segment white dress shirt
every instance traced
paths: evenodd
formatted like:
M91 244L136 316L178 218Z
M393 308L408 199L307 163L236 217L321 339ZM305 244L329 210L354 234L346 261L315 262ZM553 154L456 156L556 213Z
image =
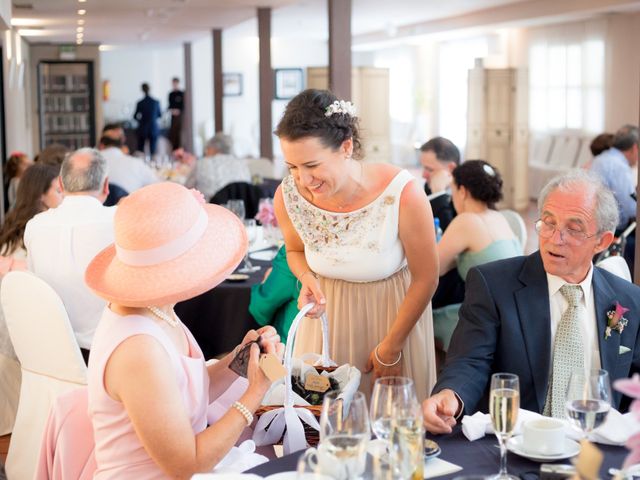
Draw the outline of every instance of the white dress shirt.
M124 154L118 147L109 147L100 152L105 159L107 163L109 182L117 185L121 187L129 193L131 193L147 185L160 181L153 170L140 159Z
M592 284L593 268L592 264L586 277L579 285L583 289L582 305L585 310L585 314L580 324L580 328L583 341L583 345L585 353L585 365L586 369L600 369L599 343L597 336L597 327L595 313L595 304ZM559 277L547 273L547 277L550 302L551 332L551 365L553 362L553 348L556 332L563 313L567 309L568 305L567 301L560 291L560 288L568 282Z
M57 207L38 214L27 223L24 238L27 255L28 268L47 283L56 291L63 301L78 343L81 348L90 349L95 330L107 302L89 290L84 281L85 269L96 254L114 242L113 217L117 207L104 207L95 197L88 195L71 195L65 197L61 204Z

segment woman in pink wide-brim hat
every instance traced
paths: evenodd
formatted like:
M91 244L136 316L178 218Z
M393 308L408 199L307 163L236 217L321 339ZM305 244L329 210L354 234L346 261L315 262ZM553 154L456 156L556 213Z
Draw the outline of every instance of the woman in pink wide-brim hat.
M98 254L88 266L85 276L86 283L98 295L110 302L95 333L89 364L89 410L95 435L96 479L121 479L190 478L194 473L211 471L238 440L242 432L250 423L270 384L258 366L259 347L252 345L248 369L248 388L222 417L207 428L207 406L238 378L228 367L233 357L232 353L209 367L193 337L173 311L174 303L191 298L214 287L226 278L242 260L247 247L247 238L243 225L235 215L222 207L206 204L200 193L172 183L159 183L142 188L120 202L114 219L115 243ZM241 345L262 336L261 347L281 357L283 346L273 326L248 332Z

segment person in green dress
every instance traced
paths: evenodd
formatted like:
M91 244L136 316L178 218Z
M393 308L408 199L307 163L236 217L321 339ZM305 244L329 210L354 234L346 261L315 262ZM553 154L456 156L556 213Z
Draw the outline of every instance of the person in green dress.
M268 270L262 283L254 285L251 290L251 295L249 311L258 324L262 326L271 325L276 329L283 343L286 342L289 329L298 312L297 301L299 294L298 281L289 268L286 256L286 250L283 245L277 253L272 262L272 268Z

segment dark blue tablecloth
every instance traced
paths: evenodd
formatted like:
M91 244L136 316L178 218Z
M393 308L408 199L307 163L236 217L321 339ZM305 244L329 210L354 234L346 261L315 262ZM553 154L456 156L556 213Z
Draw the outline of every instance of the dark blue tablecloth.
M435 440L440 446L442 451L440 458L463 467L464 469L454 474L437 478L450 479L460 475L468 475L472 474L487 475L497 474L499 467L499 450L496 446L498 441L492 434L481 439L471 442L466 439L458 427L451 435L428 435L428 438ZM532 461L509 452L508 457L508 472L526 480L537 479L539 475L540 463ZM285 471L292 471L296 469L297 460L302 452L298 452L269 462L259 466L247 472L263 476ZM600 478L605 479L611 478L607 472L610 467L620 468L628 451L623 447L616 447L597 444L596 446L606 455L600 473ZM569 459L552 463L570 463ZM426 467L428 471L428 461Z

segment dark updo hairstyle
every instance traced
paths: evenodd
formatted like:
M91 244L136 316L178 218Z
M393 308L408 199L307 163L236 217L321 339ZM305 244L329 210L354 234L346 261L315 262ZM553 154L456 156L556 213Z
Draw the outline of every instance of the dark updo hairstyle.
M595 137L590 144L590 151L594 157L607 150L611 148L614 140L614 135L609 133L602 133Z
M495 209L495 204L503 198L502 190L503 182L500 174L497 169L486 162L481 160L467 160L453 170L452 174L455 184L459 187L463 185L473 198L486 204L491 209Z
M336 113L326 116L327 108L338 99L334 94L327 90L307 89L298 94L289 102L281 119L274 133L280 138L293 141L309 137L318 138L325 147L337 151L345 140L352 139L353 145L353 158L360 159L362 152L362 146L359 133L358 118L346 113Z

